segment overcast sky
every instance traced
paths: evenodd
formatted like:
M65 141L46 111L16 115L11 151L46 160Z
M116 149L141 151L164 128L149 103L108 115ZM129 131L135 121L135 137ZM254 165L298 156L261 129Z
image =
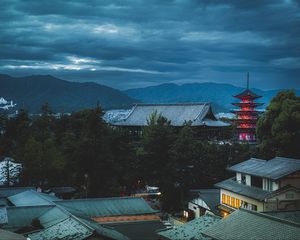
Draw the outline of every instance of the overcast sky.
M264 89L285 88L300 88L300 1L286 0L233 0L229 1L213 0L143 0L119 1L109 0L105 1L27 0L1 0L0 9L0 72L18 76L38 74L48 74L71 81L92 81L121 89L142 87L164 83L219 82L245 86L246 72L250 72L251 86Z

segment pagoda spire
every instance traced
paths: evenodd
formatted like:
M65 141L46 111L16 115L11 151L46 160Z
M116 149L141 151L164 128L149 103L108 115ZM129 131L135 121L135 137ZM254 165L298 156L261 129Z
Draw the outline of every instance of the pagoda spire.
M247 91L249 88L249 72L247 72Z

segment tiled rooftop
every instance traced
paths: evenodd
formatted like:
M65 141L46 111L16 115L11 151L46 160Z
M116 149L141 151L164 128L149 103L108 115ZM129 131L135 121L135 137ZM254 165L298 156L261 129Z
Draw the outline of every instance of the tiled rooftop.
M252 158L248 160L232 166L227 169L235 172L239 172L255 176L268 178L271 179L276 180L293 173L299 171L300 171L300 159L296 159L280 157L276 157L272 159L267 161L267 160Z
M300 239L300 225L292 222L283 220L269 216L265 214L259 213L252 211L240 209L232 213L228 216L210 227L202 232L207 236L213 239L222 240L247 240L251 239L260 240L293 240Z
M215 184L216 187L230 191L238 194L262 201L263 200L271 194L271 192L270 191L266 191L262 189L256 187L250 186L245 185L237 182L232 178L231 178Z

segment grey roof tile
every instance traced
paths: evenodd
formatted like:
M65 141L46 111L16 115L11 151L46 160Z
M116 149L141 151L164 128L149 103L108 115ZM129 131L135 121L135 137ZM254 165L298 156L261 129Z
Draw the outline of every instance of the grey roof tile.
M81 240L87 238L87 237L92 235L94 230L93 229L74 218L70 217L66 219L49 227L41 231L34 233L28 235L29 238L33 240L51 240L55 239L66 240Z
M276 157L272 159L267 161L267 160L252 158L248 160L232 166L227 169L233 171L234 171L256 176L263 177L271 179L276 180L293 173L299 171L300 171L300 159L296 159L280 157Z
M272 217L265 214L259 213L252 211L241 209L235 211L225 218L218 222L213 225L204 231L204 235L208 236L214 239L223 240L255 240L293 240L300 239L300 224L298 224L291 222Z
M208 238L202 235L202 232L209 227L221 220L221 218L216 216L209 215L205 215L201 217L200 217L181 225L177 225L170 229L158 232L159 235L162 236L167 239L176 240L191 240L189 239L197 240L208 239Z
M261 201L268 197L271 193L270 191L266 191L256 187L250 186L245 185L237 182L232 178L225 180L214 185L216 186L216 187L230 191L241 195L245 196Z
M124 119L113 123L113 125L126 126L146 126L150 115L156 112L171 121L171 126L183 126L185 122L191 121L192 126L200 126L204 125L211 126L226 126L231 125L220 121L219 122L213 114L210 103L183 103L181 104L138 104L134 107L129 115Z
M276 217L282 219L298 223L300 224L300 210L296 210L292 211L278 211L264 212L264 214L265 214Z

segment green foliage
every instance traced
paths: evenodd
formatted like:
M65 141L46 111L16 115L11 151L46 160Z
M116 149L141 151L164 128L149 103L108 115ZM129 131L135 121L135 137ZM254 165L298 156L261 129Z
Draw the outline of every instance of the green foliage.
M127 130L112 128L102 120L102 109L98 106L94 109L89 109L58 117L54 117L50 108L47 104L42 107L42 115L30 118L26 112L21 110L15 118L8 119L3 117L1 121L1 126L4 131L0 136L0 155L5 156L12 156L23 164L23 170L21 178L21 185L39 185L43 187L68 185L77 187L80 191L78 197L93 197L118 196L137 190L145 185L152 185L159 186L162 192L163 211L175 212L181 209L187 195L188 190L192 188L208 188L218 181L222 180L228 176L225 169L228 164L235 163L247 159L249 155L248 145L220 145L196 139L194 131L189 122L179 129L172 127L169 120L155 112L148 118L148 126L142 129L143 133L141 139L132 139Z
M259 150L259 154L263 157L267 158L271 158L277 155L281 156L290 157L300 158L300 150L299 146L300 138L300 97L297 97L293 91L284 91L277 94L272 100L266 111L259 120L257 124L257 134L260 141Z

